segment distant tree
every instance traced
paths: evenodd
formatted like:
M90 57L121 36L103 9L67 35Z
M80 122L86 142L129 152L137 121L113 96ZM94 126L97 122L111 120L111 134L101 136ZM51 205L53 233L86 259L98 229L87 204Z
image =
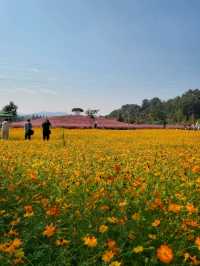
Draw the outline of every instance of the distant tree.
M134 104L128 104L124 105L119 109L112 111L107 117L115 118L121 121L131 123L144 123L161 124L166 125L166 123L179 123L192 122L197 121L200 117L200 92L199 88L194 90L189 90L182 95L166 101L162 101L157 97L150 99L143 99L141 106Z
M119 112L117 120L120 122L124 122L124 119L122 115L122 112Z
M133 104L126 104L121 107L121 116L123 117L123 121L129 123L134 123L138 121L139 120L140 112L141 107L139 105Z
M122 109L118 109L113 111L108 115L105 117L112 118L117 118L118 120L121 110Z
M3 112L12 114L13 116L17 116L17 109L18 109L17 105L13 104L15 103L11 101L10 102L8 105L4 106L2 110Z
M200 118L200 92L197 88L196 90L190 90L183 94L182 98L182 102L183 114L186 116L187 120L192 120Z
M147 109L150 105L150 100L146 99L145 98L142 102L141 111L142 109L142 111Z
M99 110L97 109L88 109L88 111L87 109L85 113L90 117L93 118L96 118L94 117L98 114Z
M77 115L81 115L79 114L85 111L81 108L77 107L73 108L72 107L72 112L76 114Z

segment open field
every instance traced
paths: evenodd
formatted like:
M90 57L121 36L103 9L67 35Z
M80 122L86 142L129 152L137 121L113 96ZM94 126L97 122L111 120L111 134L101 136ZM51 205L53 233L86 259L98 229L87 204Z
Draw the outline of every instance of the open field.
M12 129L10 141L0 141L0 241L0 266L12 265L71 266L86 266L105 265L116 266L173 265L200 265L200 131L160 130L111 131L101 130L72 130L52 129L52 140L48 143L42 142L40 129L36 129L34 137L31 142L23 140L23 129Z

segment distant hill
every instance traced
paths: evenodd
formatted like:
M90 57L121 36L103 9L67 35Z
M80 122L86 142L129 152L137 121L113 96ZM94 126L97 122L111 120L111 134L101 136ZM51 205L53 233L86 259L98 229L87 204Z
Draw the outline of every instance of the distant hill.
M94 128L96 123L96 127L100 129L135 129L156 128L163 128L163 125L154 125L144 124L140 125L124 123L125 122L120 122L115 119L108 118L102 117L97 117L94 119L88 116L80 115L68 115L64 116L60 116L50 117L49 119L53 127L60 128L67 128L71 129L80 128ZM42 124L44 120L43 118L40 118L32 120L32 123L34 127L41 127ZM24 121L20 121L12 123L12 127L21 128L19 127L24 127ZM167 125L168 128L183 128L183 126L177 125Z
M75 128L91 128L95 127L95 123L98 128L122 129L128 129L130 126L126 123L120 122L115 119L109 119L102 117L98 117L94 119L88 116L80 115L66 115L64 116L57 116L49 117L49 119L53 127ZM41 127L41 125L44 119L43 118L39 118L32 120L33 127ZM24 121L13 122L12 125L14 127L23 127L24 125Z
M66 113L64 112L52 112L40 111L42 112L37 112L29 114L19 114L20 116L27 117L31 117L35 116L36 117L44 117L48 116L46 117L61 116L66 115Z

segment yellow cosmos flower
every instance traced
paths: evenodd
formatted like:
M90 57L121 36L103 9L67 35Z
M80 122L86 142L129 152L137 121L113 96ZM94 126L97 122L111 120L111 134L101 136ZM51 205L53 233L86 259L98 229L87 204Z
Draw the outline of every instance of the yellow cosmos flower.
M69 244L70 242L70 241L62 238L57 240L55 241L57 242L55 242L57 246L64 246Z
M184 262L188 261L189 257L190 259L190 254L187 252L183 254L184 260Z
M99 232L102 233L104 233L108 231L108 226L104 225L101 225L99 228Z
M15 256L17 258L23 258L24 256L24 252L22 248L21 248L17 250L16 249Z
M2 216L7 212L5 210L0 210L0 216Z
M153 240L157 239L156 238L156 235L154 234L148 234L148 237Z
M118 222L118 218L117 218L113 216L112 217L108 217L107 220L109 223L116 224Z
M114 261L110 263L109 266L121 266L121 263L117 261Z
M34 215L33 209L31 205L26 205L28 206L24 206L24 208L25 212L24 217L30 217Z
M126 206L127 205L127 201L126 200L119 203L119 207L122 208Z
M135 213L131 216L132 220L137 221L141 220L140 219L140 214L139 213Z
M142 253L144 250L143 246L136 246L138 247L134 247L132 250L132 252L137 254L138 253Z

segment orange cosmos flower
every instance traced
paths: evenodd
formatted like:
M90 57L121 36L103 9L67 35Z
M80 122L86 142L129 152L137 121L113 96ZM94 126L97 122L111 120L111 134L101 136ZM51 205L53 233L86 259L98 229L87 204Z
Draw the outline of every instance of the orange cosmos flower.
M114 255L117 255L119 251L119 247L118 249L116 241L112 240L113 239L108 239L107 244L108 249L111 250L112 250L112 251Z
M24 264L24 260L21 258L16 258L17 259L14 259L13 263L15 264L13 265Z
M188 203L186 206L186 208L190 215L191 214L197 212L197 208L195 208L193 204Z
M200 237L197 237L195 241L195 243L198 249L200 250Z
M46 213L47 215L52 216L57 216L61 213L60 212L59 208L55 207L51 207Z
M150 209L154 209L158 208L163 209L163 204L160 198L158 196L157 199L156 197L154 201L150 203Z
M1 251L12 254L13 253L15 252L17 248L18 248L22 245L22 241L19 239L17 238L12 241L1 245L0 246L0 251Z
M17 231L12 229L8 232L8 234L6 235L13 237L11 236L17 237L19 235Z
M52 225L54 224L51 224L46 226L44 232L43 230L43 235L47 237L50 237L54 235L56 231L56 227L54 226Z
M162 262L166 264L172 263L171 262L173 259L173 252L172 250L168 245L164 244L160 246L157 250L157 258Z
M100 206L100 210L103 211L108 211L110 209L109 206L105 205L101 205L103 206Z
M153 227L158 227L160 224L160 220L159 219L155 219L153 223L152 224Z
M200 227L199 226L199 225L197 221L195 220L194 220L187 219L183 221L183 226L186 226L184 225L189 226L190 226L194 228Z
M200 166L197 166L197 165L193 167L192 170L193 173L200 173Z
M41 202L44 208L46 208L48 206L49 202L50 201L46 198L42 198L44 199L41 199Z
M15 248L19 248L22 244L22 241L19 239L17 238L13 240L12 244Z
M183 206L174 203L170 203L172 204L169 204L168 211L174 212L175 213L179 213L182 207Z
M118 173L119 173L121 169L121 166L118 164L117 163L114 167L114 168L117 174Z
M113 251L112 250L109 250L105 251L105 252L102 256L102 260L107 263L111 261L111 260L114 256L115 255Z
M111 249L115 248L117 244L115 240L110 239L107 241L107 245L109 249Z
M35 173L31 173L30 176L30 177L32 181L36 181L37 179L37 175Z
M198 260L196 256L190 256L190 259L192 263L192 265L200 265L200 260Z
M18 224L20 222L20 218L17 218L17 219L10 222L10 225L14 226Z
M93 236L87 236L83 238L84 244L85 245L92 248L97 246L97 239Z

